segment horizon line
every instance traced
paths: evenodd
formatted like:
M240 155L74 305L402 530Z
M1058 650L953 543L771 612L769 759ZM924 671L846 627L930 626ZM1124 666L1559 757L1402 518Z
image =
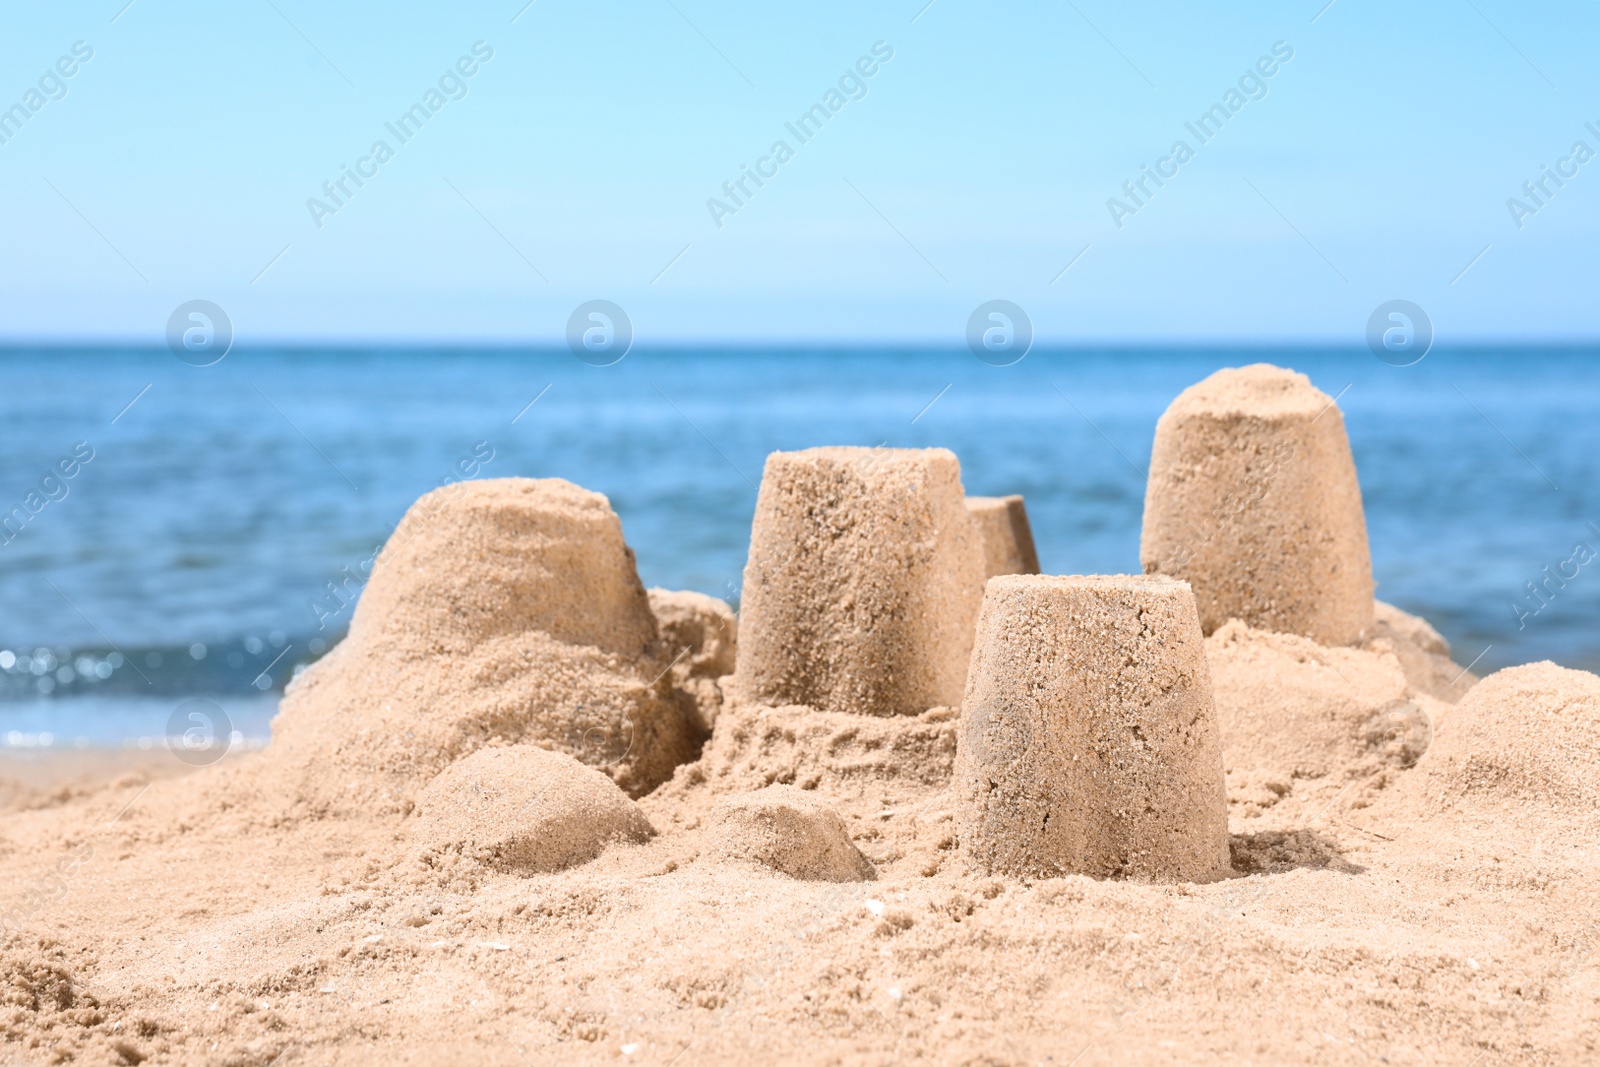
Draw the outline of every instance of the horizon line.
M286 336L234 342L230 351L355 351L367 349L398 351L516 351L572 354L560 340L358 337L313 338ZM659 351L755 349L812 353L911 350L964 352L962 341L943 338L834 339L830 338L666 338L646 343L635 337L632 347L636 352L642 344ZM1281 338L1223 338L1111 340L1035 340L1028 351L1126 351L1243 349L1248 350L1288 349L1329 351L1366 351L1362 339L1285 337ZM0 355L43 350L92 350L137 353L166 351L166 345L160 339L121 337L0 337ZM1486 336L1453 340L1436 339L1431 349L1467 352L1475 350L1600 348L1600 335L1539 338Z

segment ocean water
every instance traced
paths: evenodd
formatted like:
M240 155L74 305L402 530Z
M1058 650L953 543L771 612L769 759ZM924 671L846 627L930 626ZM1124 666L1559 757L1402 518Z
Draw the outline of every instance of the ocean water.
M951 447L961 458L968 493L1025 495L1044 570L1059 573L1136 572L1145 475L1156 418L1179 391L1219 367L1265 360L1298 368L1341 401L1360 474L1380 597L1428 617L1479 672L1538 659L1600 669L1600 548L1600 349L1575 347L1436 350L1416 366L1395 368L1360 350L1205 348L1034 351L1014 367L990 367L964 350L636 349L615 366L592 367L563 350L237 350L212 367L194 368L163 350L53 348L0 350L0 510L26 517L0 536L0 746L145 744L166 734L176 708L195 698L219 703L243 736L262 739L284 682L341 636L362 568L415 497L453 477L561 476L610 496L648 585L695 589L736 601L763 459L769 451L832 444Z

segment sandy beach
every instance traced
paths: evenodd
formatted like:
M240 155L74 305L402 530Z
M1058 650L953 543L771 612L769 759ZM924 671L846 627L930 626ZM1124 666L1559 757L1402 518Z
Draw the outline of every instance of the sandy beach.
M132 748L93 747L81 749L54 747L46 749L0 749L0 811L27 810L62 804L96 793L123 779L140 783L182 775L194 769L175 760L163 747L150 752Z
M708 595L645 588L608 499L559 479L490 478L441 488L418 500L384 549L344 640L288 686L269 747L192 769L167 752L61 752L0 761L0 1062L111 1064L632 1064L1591 1063L1599 1052L1600 677L1545 662L1475 676L1428 622L1375 599L1361 496L1338 404L1299 374L1260 366L1220 372L1183 393L1157 427L1139 576L1040 576L1021 498L972 503L946 449L815 448L768 457L738 611Z

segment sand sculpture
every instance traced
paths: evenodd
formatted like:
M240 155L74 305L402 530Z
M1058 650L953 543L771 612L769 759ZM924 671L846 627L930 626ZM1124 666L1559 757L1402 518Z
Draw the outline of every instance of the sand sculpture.
M966 497L965 503L978 528L985 561L985 578L1008 574L1037 574L1040 569L1033 538L1022 496L1014 494L1002 497Z
M419 852L430 861L442 853L455 852L486 866L526 874L554 871L591 860L613 842L643 842L656 833L645 815L608 777L566 755L527 745L483 748L451 765L430 782L419 797L415 835Z
M1230 868L1222 755L1202 634L1188 583L1160 576L1005 576L988 581L963 706L955 785L963 807L960 828L963 849L982 869L1048 878L1073 873L1156 881L1209 881L1226 876Z
M1373 621L1373 580L1360 490L1341 414L1335 402L1299 373L1264 364L1221 370L1181 393L1158 421L1148 480L1140 554L1145 572L1182 578L1192 584L1203 630L1208 635L1234 617L1255 628L1300 634L1330 646L1357 642Z
M755 863L801 880L839 882L870 880L875 876L872 866L852 842L844 822L837 812L813 793L786 785L774 785L761 790L722 798L713 810L708 831L708 854L716 860Z
M868 715L916 715L933 706L959 703L982 589L984 562L977 529L965 509L959 462L949 450L828 447L769 455L756 508L742 592L740 646L733 690L746 702L798 706Z
M422 785L451 762L495 740L534 743L561 751L603 771L632 796L648 792L697 754L713 709L702 710L669 670L679 651L663 641L618 519L605 497L559 479L498 479L461 483L426 494L407 512L378 559L345 640L287 690L275 727L271 758L299 773L318 806L385 804L405 808Z

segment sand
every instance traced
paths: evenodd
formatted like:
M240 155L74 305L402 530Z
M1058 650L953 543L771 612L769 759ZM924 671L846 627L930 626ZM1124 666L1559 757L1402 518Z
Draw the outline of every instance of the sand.
M181 777L124 776L0 813L0 1063L195 1064L863 1063L1592 1064L1600 1031L1600 797L1600 677L1540 663L1474 679L1425 622L1380 603L1364 636L1339 643L1224 619L1203 642L1226 784L1228 869L1213 882L989 872L965 853L957 763L963 696L894 715L740 699L727 674L727 608L643 591L604 498L563 483L490 484L413 512L407 540L386 550L349 638L287 696L273 746ZM589 703L663 720L640 752L582 744ZM1162 639L1165 623L1126 638L1134 678L1174 654L1198 672L1192 636ZM882 558L896 566L938 557L935 540L918 556L894 540ZM962 508L958 480L943 477L939 508ZM860 555L825 556L836 575L865 568ZM710 708L684 686L698 679L721 691ZM930 508L906 516L930 535L942 528ZM865 502L827 514L880 521ZM747 600L737 640L756 630Z
M414 811L413 852L420 866L442 870L459 864L527 874L556 871L595 859L612 843L638 843L656 834L647 817L608 777L567 755L529 745L487 746L455 762L428 783Z
M671 673L674 687L692 696L692 705L687 708L696 735L709 736L723 702L719 679L733 672L737 653L737 619L727 602L700 593L653 588L648 591L650 608L657 620L660 634L672 658Z
M839 813L811 792L781 783L754 792L722 797L712 811L706 835L707 862L745 863L776 871L800 880L838 882L872 880L876 871L850 839L849 832Z
M0 748L0 813L13 809L27 810L56 806L91 796L122 780L144 782L158 778L181 776L194 771L195 767L175 759L165 748L142 750L135 748L83 748L55 746L47 748Z
M1456 811L1510 821L1533 820L1535 832L1566 824L1592 832L1595 814L1600 813L1600 760L1595 759L1597 732L1600 727L1600 677L1545 661L1503 670L1480 682L1448 713L1437 730L1427 763L1406 782L1405 794L1415 798L1438 819Z

